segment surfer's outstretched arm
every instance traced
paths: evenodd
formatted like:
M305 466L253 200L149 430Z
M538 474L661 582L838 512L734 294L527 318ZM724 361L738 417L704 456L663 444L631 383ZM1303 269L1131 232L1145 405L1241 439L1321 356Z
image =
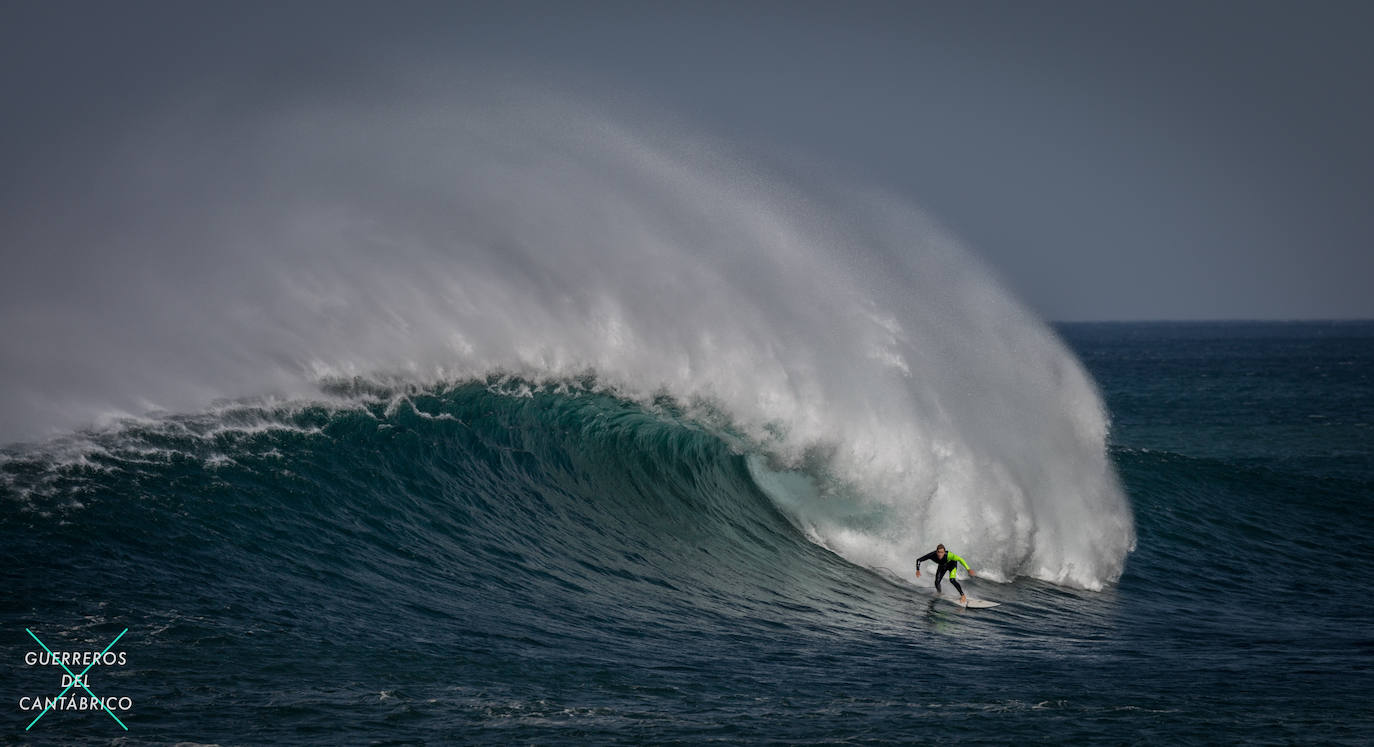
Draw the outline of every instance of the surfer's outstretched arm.
M921 571L920 569L921 563L928 560L938 562L936 552L932 551L916 560L916 576L921 577Z

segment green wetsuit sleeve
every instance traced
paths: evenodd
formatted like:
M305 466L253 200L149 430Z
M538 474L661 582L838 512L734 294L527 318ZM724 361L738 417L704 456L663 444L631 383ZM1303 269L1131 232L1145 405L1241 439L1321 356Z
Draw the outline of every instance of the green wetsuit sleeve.
M953 560L962 565L967 570L971 570L965 560L961 557L957 555L952 553L948 553L948 557Z

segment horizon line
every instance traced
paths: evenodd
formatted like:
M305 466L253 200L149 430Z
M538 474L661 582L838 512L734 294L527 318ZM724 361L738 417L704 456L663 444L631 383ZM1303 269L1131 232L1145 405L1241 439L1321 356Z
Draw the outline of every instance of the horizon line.
M1228 317L1224 318L1154 318L1076 319L1046 319L1047 323L1054 325L1069 324L1307 324L1343 324L1374 323L1374 317L1327 317L1295 318L1257 318Z

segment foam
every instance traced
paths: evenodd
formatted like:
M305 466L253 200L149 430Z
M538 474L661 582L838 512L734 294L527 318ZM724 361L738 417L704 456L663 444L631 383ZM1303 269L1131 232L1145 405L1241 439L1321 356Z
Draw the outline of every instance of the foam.
M65 246L48 261L70 265L64 291L35 296L7 283L33 322L7 350L53 350L30 359L0 352L0 370L12 372L0 398L7 440L82 426L102 412L199 411L216 399L273 394L286 401L320 396L319 383L358 376L424 383L478 379L498 373L533 381L595 378L621 396L649 403L662 394L717 409L779 468L805 471L819 486L814 496L779 501L816 540L865 565L900 567L938 541L957 547L992 579L1027 575L1094 589L1117 578L1135 538L1130 511L1105 455L1106 420L1093 383L1052 332L1012 299L975 260L916 210L880 194L802 189L741 165L717 146L676 134L653 137L572 105L470 90L438 95L426 90L359 104L316 101L248 120L182 118L96 170L90 200L73 215L120 215L95 238L53 230L38 243ZM100 250L120 258L117 264L74 261Z

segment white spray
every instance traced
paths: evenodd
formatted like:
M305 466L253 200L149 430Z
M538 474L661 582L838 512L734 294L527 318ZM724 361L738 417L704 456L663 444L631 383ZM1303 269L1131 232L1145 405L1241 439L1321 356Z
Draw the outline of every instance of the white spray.
M758 479L815 539L861 565L903 567L938 541L951 545L993 579L1025 575L1094 589L1117 578L1135 539L1130 511L1106 456L1106 419L1093 383L1053 334L1008 296L969 256L912 209L876 194L829 198L766 178L694 139L635 132L570 105L468 92L444 98L399 96L365 106L313 103L261 117L208 124L192 115L137 139L92 174L89 190L71 196L69 224L18 224L8 243L27 258L0 285L6 340L0 351L0 439L28 438L123 413L204 408L214 398L275 394L309 397L322 377L361 375L428 381L461 379L501 371L538 379L591 374L623 396L647 400L664 390L684 403L707 402L769 453L772 468L803 468L823 486L813 495L787 487L756 460Z

